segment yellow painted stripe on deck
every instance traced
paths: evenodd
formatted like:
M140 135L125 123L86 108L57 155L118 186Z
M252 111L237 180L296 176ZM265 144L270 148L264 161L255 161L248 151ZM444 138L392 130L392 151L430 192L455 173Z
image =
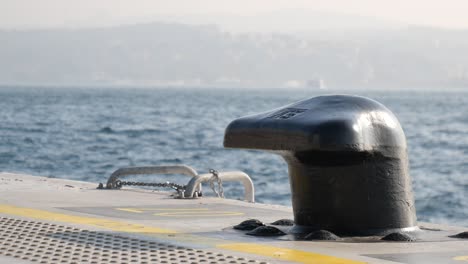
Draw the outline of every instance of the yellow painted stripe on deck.
M453 258L453 260L460 261L464 261L468 262L468 256L457 256Z
M208 217L233 216L237 216L244 215L244 213L227 211L183 211L179 212L169 212L157 213L153 214L154 216L171 217L195 217L199 216Z
M366 262L355 261L321 254L298 250L276 247L256 244L248 243L233 243L229 244L216 245L218 248L259 255L270 257L285 261L291 261L301 263L309 263L332 264L361 264Z
M176 211L201 211L208 211L211 209L205 208L160 208L113 208L116 210L134 213L141 213L157 211L165 211L169 212Z
M174 240L179 240L182 242L187 242L192 241L198 244L209 244L217 248L258 255L274 258L279 260L303 263L338 264L361 264L366 262L354 261L325 255L298 250L268 246L251 243L228 243L224 240L179 233L173 230L163 229L136 224L91 217L86 217L70 215L42 210L5 205L0 204L0 213L25 217L49 221L55 221L68 223L88 225L107 229L120 232L147 234L147 235L168 234L177 234L171 237Z
M127 212L136 213L143 213L143 211L141 210L130 208L115 208L115 210L123 211Z
M80 224L98 227L120 232L137 233L148 233L171 234L178 233L172 230L146 226L142 225L123 222L105 219L90 217L77 216L34 209L17 207L13 206L0 204L0 213L27 217L44 220Z

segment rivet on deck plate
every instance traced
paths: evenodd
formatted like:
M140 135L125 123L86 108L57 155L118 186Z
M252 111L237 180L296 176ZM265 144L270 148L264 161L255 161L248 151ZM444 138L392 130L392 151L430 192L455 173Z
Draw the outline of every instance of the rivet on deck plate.
M464 231L466 232L462 232L455 235L449 237L455 238L468 239L468 231Z
M339 239L339 237L332 233L326 230L318 230L313 232L312 232L305 237L304 239L307 240L330 240L330 241Z
M232 228L239 230L253 230L258 227L263 226L264 226L264 223L256 219L248 219L250 220L246 220L237 225L236 225Z
M260 226L246 233L247 235L256 236L279 236L286 235L284 232L277 228L272 226Z
M274 222L270 224L272 225L285 226L292 226L294 225L294 221L290 219L279 219L281 220L274 221Z
M387 235L382 238L381 239L381 240L388 241L393 241L408 242L416 240L411 236L408 234L400 232L395 232Z

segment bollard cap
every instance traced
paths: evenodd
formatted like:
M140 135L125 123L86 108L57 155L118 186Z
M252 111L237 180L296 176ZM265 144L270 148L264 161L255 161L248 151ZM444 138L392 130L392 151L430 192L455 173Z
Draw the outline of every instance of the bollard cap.
M308 99L271 111L237 119L230 123L225 132L224 147L256 149L296 151L374 151L389 148L406 148L406 142L404 133L397 119L390 110L378 102L365 97L345 95L331 95L327 96L320 96Z

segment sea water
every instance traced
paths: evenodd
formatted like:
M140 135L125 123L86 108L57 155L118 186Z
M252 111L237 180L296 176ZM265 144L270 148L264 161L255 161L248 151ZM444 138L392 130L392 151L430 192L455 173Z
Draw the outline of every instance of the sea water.
M251 176L255 185L257 202L279 204L290 206L290 190L286 163L279 156L261 151L224 149L223 144L224 130L231 120L242 116L270 110L302 99L325 93L312 90L287 90L195 89L87 88L1 87L0 92L0 171L21 173L94 182L105 182L109 175L118 168L132 166L185 164L192 166L200 173L207 173L210 168L221 170L242 170ZM381 102L394 112L399 119L406 134L409 148L410 168L419 220L468 226L468 91L448 92L348 91L344 93L368 96ZM189 182L187 177L162 175L155 177L135 177L136 180L155 182L173 181L183 184ZM226 196L234 199L242 197L242 186L237 183L224 183ZM210 194L208 185L203 193Z

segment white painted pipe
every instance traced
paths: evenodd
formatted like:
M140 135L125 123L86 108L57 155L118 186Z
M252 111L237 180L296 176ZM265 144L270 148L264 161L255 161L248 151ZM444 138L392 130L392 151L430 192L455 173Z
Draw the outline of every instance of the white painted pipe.
M229 172L219 172L218 175L222 182L232 181L236 181L241 182L244 186L244 200L250 202L255 203L254 187L253 183L250 177L245 173L241 171L231 171ZM214 174L201 174L192 178L188 184L185 193L185 198L193 198L195 193L196 189L195 187L199 185L203 182L209 182L213 175Z
M181 174L193 177L199 176L196 170L189 166L185 165L170 165L168 166L155 166L139 167L135 167L121 168L115 171L109 178L106 185L106 189L113 189L117 188L116 183L119 179L133 175L144 175L167 174ZM197 191L201 191L201 183L197 187Z

